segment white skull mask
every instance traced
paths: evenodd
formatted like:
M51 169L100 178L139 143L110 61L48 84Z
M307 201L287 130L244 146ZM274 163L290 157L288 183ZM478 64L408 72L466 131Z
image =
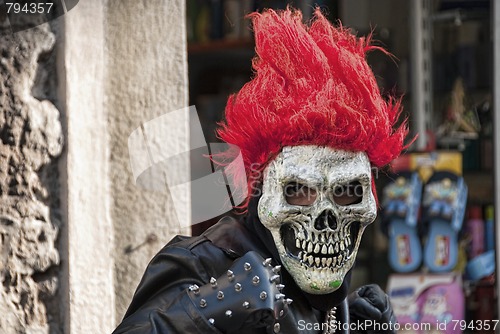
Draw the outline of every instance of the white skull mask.
M364 152L350 152L312 145L285 147L264 170L262 194L258 204L258 216L264 226L271 232L283 265L303 291L314 294L327 294L336 290L341 286L345 276L353 266L363 232L366 226L373 222L376 216L376 204L371 185L371 169L369 160ZM301 194L303 202L297 204L296 199L301 199Z

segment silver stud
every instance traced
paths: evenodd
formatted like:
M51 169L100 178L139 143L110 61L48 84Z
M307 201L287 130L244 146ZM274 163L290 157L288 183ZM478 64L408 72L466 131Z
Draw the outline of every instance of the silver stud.
M274 275L270 278L270 282L272 283L276 283L279 282L280 278L280 275Z
M228 317L232 317L232 311L231 310L227 310L225 313L226 316Z
M199 295L200 289L198 285L194 284L195 285L191 285L189 288L189 290L193 292L195 295Z
M232 282L234 278L234 274L233 271L229 270L227 272L227 276L229 281Z
M224 297L224 293L221 291L219 291L217 295L217 299L220 300L222 300Z
M275 333L279 333L280 331L280 325L279 323L275 323L273 328L273 332Z
M200 302L200 306L201 308L205 308L207 305L207 303L205 299L201 299Z
M213 277L210 278L210 283L213 288L216 288L217 286L217 280Z
M294 301L292 299L288 298L284 300L285 304L288 305L292 303Z
M265 300L267 297L267 293L264 291L262 291L259 296L261 300Z
M248 301L244 301L246 302L243 302L242 306L246 309L250 308L250 303Z
M282 317L283 317L285 312L283 311L285 310L280 310L279 314L281 318Z
M280 264L279 266L278 264L277 266L275 266L272 270L273 273L278 274L280 272L281 268Z
M211 325L214 325L215 321L213 318L209 318L208 320Z
M236 283L234 287L236 292L240 292L242 289L242 285L240 283Z
M277 299L275 300L279 300L284 298L286 296L284 294L278 293L279 294L276 294L275 298Z
M285 286L286 285L281 284L277 284L276 286L279 291L283 290Z
M270 266L271 264L272 259L271 258L267 258L263 261L263 265L266 266Z
M249 271L251 270L251 266L250 263L246 262L244 264L244 269L245 271Z
M260 280L259 276L254 276L252 279L252 284L254 285L258 285L260 281Z

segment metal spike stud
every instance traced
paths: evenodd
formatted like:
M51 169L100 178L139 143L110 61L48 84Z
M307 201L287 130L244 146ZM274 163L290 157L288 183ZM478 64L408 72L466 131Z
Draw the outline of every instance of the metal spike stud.
M229 270L227 272L227 276L229 281L232 282L234 278L234 274L233 271Z
M280 264L279 266L278 264L277 266L275 266L272 270L273 273L278 274L280 272L281 268Z
M267 258L263 261L263 265L266 266L270 266L271 264L272 259L271 258Z
M245 271L249 271L251 270L251 266L250 263L246 262L244 264L244 269Z
M228 317L232 317L232 311L231 310L227 310L225 313L226 316Z
M275 298L277 299L275 300L279 300L284 298L286 296L284 294L278 293L279 294L276 294Z
M275 333L279 333L281 328L280 329L280 325L279 323L275 323L273 327L273 332Z
M236 283L234 287L236 292L240 292L242 289L242 285L240 283Z
M252 284L254 285L258 285L260 281L260 280L259 276L254 276L252 279Z
M281 284L277 284L276 286L279 291L282 291L284 289L285 285Z
M250 303L248 301L244 301L246 302L243 302L242 306L246 309L250 308Z
M207 303L205 299L201 299L200 302L200 306L201 308L205 308L207 305Z
M276 283L279 282L280 278L280 275L274 275L270 278L270 282L272 283Z
M210 278L210 283L212 287L212 288L216 288L217 286L217 280L213 277Z
M283 317L285 312L283 311L285 310L280 310L279 315L281 317Z
M259 296L261 300L265 300L267 297L267 293L264 291L262 291Z
M189 290L193 292L195 295L199 295L200 289L198 285L194 284L195 285L191 285L189 288Z
M219 291L217 295L217 299L220 300L222 300L224 297L224 293L221 291Z
M290 305L293 301L292 299L288 298L284 300L284 301L286 305Z
M213 318L209 318L211 319L208 319L209 323L212 325L214 325L215 321Z

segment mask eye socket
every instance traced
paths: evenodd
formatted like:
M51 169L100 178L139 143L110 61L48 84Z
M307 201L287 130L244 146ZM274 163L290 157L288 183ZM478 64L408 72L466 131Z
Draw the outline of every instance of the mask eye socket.
M359 181L354 181L344 185L337 185L333 190L333 200L337 205L344 206L352 205L361 203L363 196L363 187Z
M317 191L313 188L307 186L303 184L296 182L291 182L286 184L284 188L284 195L286 200L288 204L304 206L311 205L314 203L317 197Z

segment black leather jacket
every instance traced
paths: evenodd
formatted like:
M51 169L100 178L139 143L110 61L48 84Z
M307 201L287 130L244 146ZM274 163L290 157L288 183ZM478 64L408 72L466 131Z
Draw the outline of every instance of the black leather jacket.
M221 333L210 324L189 298L187 290L192 284L203 285L207 284L211 277L219 277L226 272L237 258L252 250L257 252L264 258L272 257L277 261L255 232L250 230L247 224L228 217L225 217L199 237L176 237L163 248L151 261L138 287L122 322L113 334L128 333ZM281 282L285 285L284 294L293 301L286 316L280 320L281 329L279 333L322 333L318 329L325 317L325 313L312 307L310 301L296 285L291 277L283 270ZM273 333L272 326L257 328L243 328L237 331L239 334L262 333Z

